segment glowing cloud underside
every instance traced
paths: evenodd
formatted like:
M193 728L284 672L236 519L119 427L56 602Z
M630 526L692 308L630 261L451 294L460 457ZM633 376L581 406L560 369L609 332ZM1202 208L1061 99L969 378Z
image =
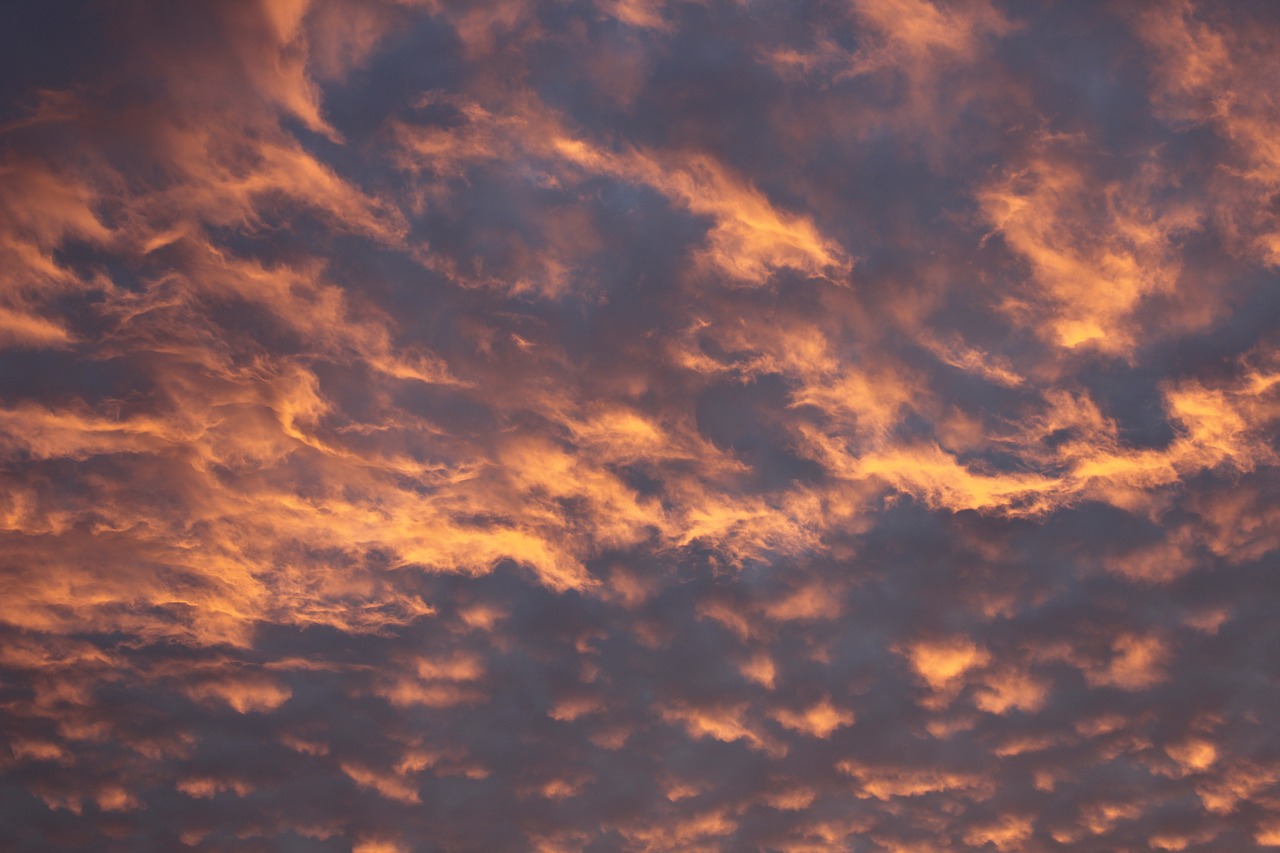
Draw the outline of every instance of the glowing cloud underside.
M0 24L0 848L18 851L1007 851L1240 851L1280 844L1280 99L1280 10L1269 3L1015 3L992 0L221 0L3 3Z

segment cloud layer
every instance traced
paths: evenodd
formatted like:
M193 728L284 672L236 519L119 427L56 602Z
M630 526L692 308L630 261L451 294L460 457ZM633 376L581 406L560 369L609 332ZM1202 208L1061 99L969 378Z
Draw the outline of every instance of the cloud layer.
M1276 623L1280 493L1280 109L1273 94L1280 15L1269 3L1018 4L977 0L473 0L222 0L199 4L126 1L9 4L0 20L0 654L0 846L20 851L939 851L1249 850L1280 846L1280 636Z

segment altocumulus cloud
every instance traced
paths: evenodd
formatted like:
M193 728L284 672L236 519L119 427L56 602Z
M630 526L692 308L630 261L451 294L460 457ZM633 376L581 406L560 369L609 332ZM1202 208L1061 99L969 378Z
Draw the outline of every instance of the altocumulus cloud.
M288 0L6 3L0 21L0 843L14 851L894 851L1233 851L1280 847L1280 585L1280 116L1274 90L1280 15L1269 2L1017 3L986 0Z

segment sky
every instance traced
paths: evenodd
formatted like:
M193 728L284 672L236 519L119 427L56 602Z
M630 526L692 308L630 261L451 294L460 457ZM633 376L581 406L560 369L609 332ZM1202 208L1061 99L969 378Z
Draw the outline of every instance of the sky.
M315 851L325 853L770 851L871 853L1262 850L1280 847L1280 234L1280 6L1270 2L1006 0L21 0L0 4L0 849L16 851Z

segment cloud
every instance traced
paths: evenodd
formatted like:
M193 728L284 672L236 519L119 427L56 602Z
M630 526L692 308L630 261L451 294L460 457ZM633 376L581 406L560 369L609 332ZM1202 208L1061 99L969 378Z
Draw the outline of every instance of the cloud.
M1234 849L1277 845L1280 774L1273 716L1278 394L1276 269L1275 14L1263 5L1014 6L964 0L759 4L727 0L588 3L220 0L189 9L129 0L0 14L5 103L0 115L0 848L357 851Z

